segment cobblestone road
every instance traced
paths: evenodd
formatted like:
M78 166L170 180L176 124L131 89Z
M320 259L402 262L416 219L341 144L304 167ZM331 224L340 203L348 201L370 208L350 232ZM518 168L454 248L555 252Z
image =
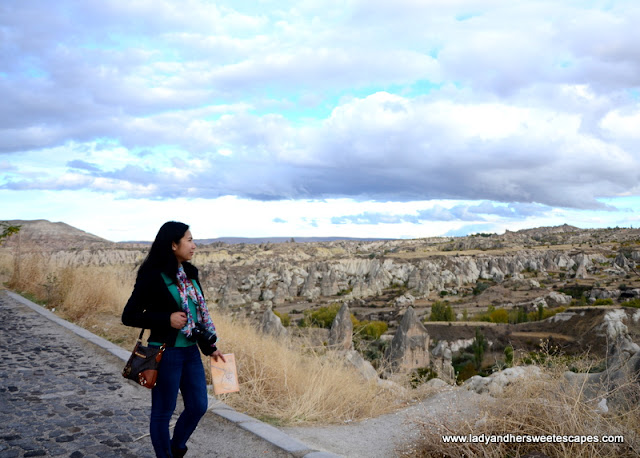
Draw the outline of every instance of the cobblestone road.
M114 358L105 367L106 354L99 357L86 341L44 318L11 298L4 291L0 291L0 427L0 458L49 456L92 457L153 457L148 436L149 395L130 385L113 370L113 364L123 365Z
M127 381L120 376L123 361L46 318L0 290L0 458L55 456L108 458L113 457L154 457L148 434L148 422L150 406L150 391ZM189 457L289 457L292 456L220 417L206 414L189 444Z

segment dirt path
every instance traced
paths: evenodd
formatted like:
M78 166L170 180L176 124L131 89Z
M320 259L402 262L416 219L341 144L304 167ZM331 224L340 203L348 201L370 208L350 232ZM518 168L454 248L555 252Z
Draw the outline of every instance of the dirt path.
M423 401L397 412L360 422L333 426L311 427L286 427L281 429L291 436L320 449L351 458L386 458L411 454L412 446L420 438L422 425L439 425L446 417L448 424L454 418L469 419L482 414L489 404L491 397L479 395L464 388L448 387Z

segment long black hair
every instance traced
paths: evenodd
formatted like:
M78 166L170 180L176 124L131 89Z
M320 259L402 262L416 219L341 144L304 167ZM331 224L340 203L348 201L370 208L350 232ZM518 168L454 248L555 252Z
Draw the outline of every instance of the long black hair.
M189 227L189 226L183 223L174 221L170 221L163 224L159 230L148 254L139 269L138 274L148 269L157 269L163 272L175 280L178 268L178 261L172 249L172 243L179 244ZM191 265L184 261L183 265L188 276L190 277Z

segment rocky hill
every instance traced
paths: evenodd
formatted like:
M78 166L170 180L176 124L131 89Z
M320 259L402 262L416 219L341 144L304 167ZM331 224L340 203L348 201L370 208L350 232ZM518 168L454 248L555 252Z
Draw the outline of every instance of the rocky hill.
M569 355L588 354L595 358L607 358L607 367L625 367L626 356L640 352L640 229L582 229L566 225L495 234L481 234L465 237L437 237L408 240L341 240L301 243L224 243L200 244L193 262L198 266L209 306L249 318L265 333L300 335L317 346L341 347L347 358L366 378L387 384L395 371L403 372L428 369L447 382L465 380L477 373L486 375L503 363L508 346L524 357L545 344L547 349ZM149 245L109 242L67 225L42 221L13 221L22 226L19 237L13 236L0 250L0 258L7 259L19 252L25 255L36 252L38 265L45 261L49 269L83 266L109 266L109 270L132 282ZM341 309L331 330L294 326L312 313L329 306ZM381 322L388 331L373 341L358 340L352 325L351 314L361 323ZM480 362L470 360L479 335L488 344ZM382 380L373 365L389 364L392 372L385 372ZM435 309L448 310L438 321L431 321ZM277 314L290 320L293 326L285 331ZM486 390L486 380L475 381L477 390Z
M52 222L45 220L12 220L7 222L11 225L20 226L20 231L15 235L7 239L5 245L8 248L14 248L19 245L22 250L40 250L47 251L70 250L78 250L89 249L99 247L111 247L115 244L107 240L81 230L62 222Z
M605 229L584 229L563 225L496 234L481 234L464 237L437 237L407 240L340 240L300 243L223 243L201 244L193 261L200 269L208 300L221 308L258 317L269 308L289 315L293 321L301 319L304 311L335 303L346 303L359 320L379 320L388 323L391 336L408 307L412 307L421 321L428 320L433 303L440 302L450 306L457 320L455 327L447 326L452 339L469 337L460 323L493 308L530 313L559 306L587 305L596 301L618 305L630 299L640 299L640 277L636 266L640 264L640 229L615 228ZM115 244L65 224L39 221L11 221L22 226L19 236L11 236L3 250L15 250L17 243L47 252L56 265L129 265L132 271L143 259L149 247L138 244ZM433 333L442 338L438 325L426 323Z

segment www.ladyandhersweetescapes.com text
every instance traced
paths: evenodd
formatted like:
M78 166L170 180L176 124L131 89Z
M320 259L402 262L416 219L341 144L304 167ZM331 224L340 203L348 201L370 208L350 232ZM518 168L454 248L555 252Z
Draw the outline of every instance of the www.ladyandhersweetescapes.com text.
M620 435L524 435L511 434L495 435L489 435L481 434L479 435L469 434L467 435L443 435L441 440L445 443L475 443L479 444L502 443L578 443L582 444L587 443L624 443L624 436Z

